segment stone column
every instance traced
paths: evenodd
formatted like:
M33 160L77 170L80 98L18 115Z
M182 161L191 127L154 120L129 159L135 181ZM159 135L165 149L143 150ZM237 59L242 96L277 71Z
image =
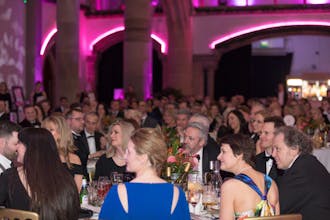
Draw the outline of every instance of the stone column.
M192 39L191 16L192 9L191 0L163 0L163 7L167 18L168 40L168 57L166 67L166 71L163 75L163 83L164 87L180 88L185 95L189 95L193 93L192 72Z
M70 102L73 101L77 92L80 92L79 81L79 0L57 0L57 29L58 29L56 37L56 73L55 77L56 99L58 101L60 96L67 96Z
M152 93L152 41L150 36L151 32L151 25L153 10L150 0L126 0L125 17L125 25L124 48L124 88L127 88L130 84L134 86L136 92L139 98L148 98Z
M27 1L26 6L26 20L25 43L26 47L25 64L25 83L26 93L25 97L28 99L33 89L35 81L41 81L42 79L41 57L39 54L41 46L41 1Z

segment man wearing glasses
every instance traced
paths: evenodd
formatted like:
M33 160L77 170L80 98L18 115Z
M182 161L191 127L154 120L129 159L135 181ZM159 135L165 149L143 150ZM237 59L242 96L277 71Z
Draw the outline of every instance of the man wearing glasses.
M90 154L87 140L85 135L81 135L83 134L84 126L84 115L82 111L78 108L74 108L69 111L66 115L66 119L68 124L71 129L73 137L74 144L78 149L76 152L80 159L82 164L83 172L84 176L88 179L87 164L89 154Z

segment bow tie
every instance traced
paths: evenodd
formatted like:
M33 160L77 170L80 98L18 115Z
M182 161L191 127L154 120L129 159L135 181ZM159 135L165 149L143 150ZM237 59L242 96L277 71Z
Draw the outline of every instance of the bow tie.
M94 138L94 135L91 135L87 137L87 139L92 138Z
M271 156L264 156L264 157L266 161L266 162L270 159L274 160L275 159Z
M195 157L199 162L200 158L200 155L198 154L196 154L191 157Z

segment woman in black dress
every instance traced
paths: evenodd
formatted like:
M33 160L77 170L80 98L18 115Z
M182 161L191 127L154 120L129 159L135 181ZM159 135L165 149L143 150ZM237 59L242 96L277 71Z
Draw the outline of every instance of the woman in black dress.
M64 117L60 116L49 116L43 121L42 126L51 132L56 142L59 155L61 161L69 171L74 178L79 192L82 185L83 171L80 159L75 153L76 148L73 143L72 133Z
M68 171L63 165L60 160L55 141L51 133L47 130L43 128L25 128L18 134L18 156L17 161L23 165L7 169L0 177L0 205L9 208L32 211L38 213L41 220L55 220L59 219L68 220L77 220L80 208L78 190L72 177Z
M97 180L101 176L106 176L110 177L112 172L125 173L126 171L126 162L124 157L128 142L130 137L134 130L134 126L130 122L123 120L117 120L111 125L109 129L108 136L110 139L110 147L105 155L104 155L97 161L94 179Z

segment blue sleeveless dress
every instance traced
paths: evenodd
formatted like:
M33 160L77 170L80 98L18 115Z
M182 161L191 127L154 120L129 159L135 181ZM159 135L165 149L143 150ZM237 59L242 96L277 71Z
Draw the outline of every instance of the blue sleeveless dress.
M172 214L171 213L171 208L172 204L174 187L173 184L165 183L125 183L128 201L128 213L125 212L120 201L118 194L118 189L117 185L112 186L111 190L106 197L100 212L99 219L102 220L110 220L116 219L120 220L133 219L171 219L186 220L190 219L190 215L185 195L182 189L179 187L179 195L178 202Z

